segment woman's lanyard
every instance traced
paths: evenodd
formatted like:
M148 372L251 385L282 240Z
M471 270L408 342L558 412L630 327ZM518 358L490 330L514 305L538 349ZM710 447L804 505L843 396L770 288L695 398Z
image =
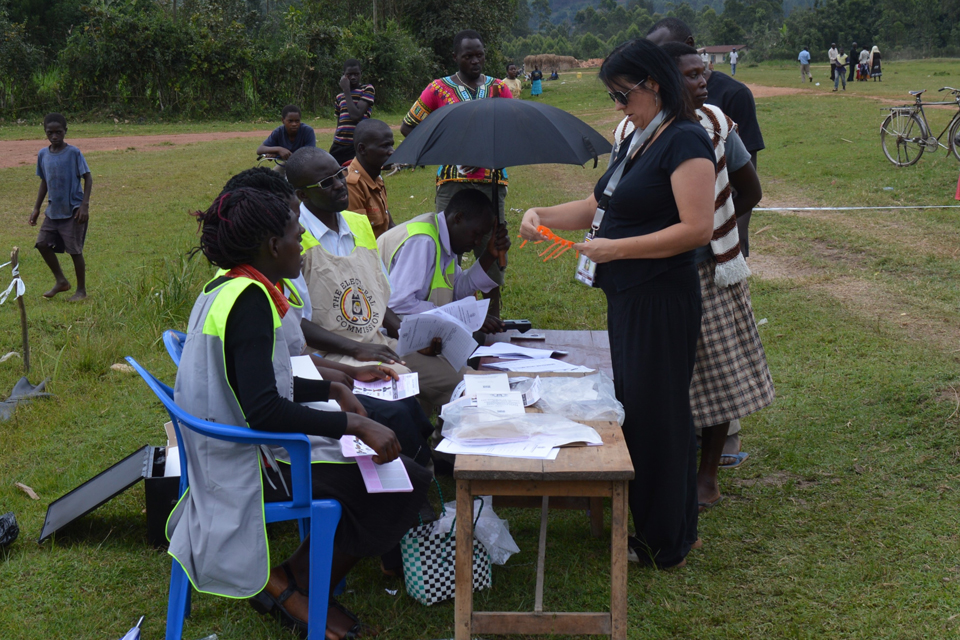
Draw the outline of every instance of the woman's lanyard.
M584 241L586 244L596 237L603 219L609 201L621 179L626 166L636 151L644 146L666 119L665 113L661 110L642 131L636 131L623 158L612 174L597 207L590 230L586 235ZM579 257L575 278L579 282L592 287L594 283L596 264L582 253Z

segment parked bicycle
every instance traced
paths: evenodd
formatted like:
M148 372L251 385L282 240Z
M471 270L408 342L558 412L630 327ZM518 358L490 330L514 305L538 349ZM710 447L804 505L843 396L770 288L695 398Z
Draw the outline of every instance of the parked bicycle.
M881 143L885 156L896 166L903 167L915 164L925 151L933 152L942 147L950 152L960 161L960 90L949 87L942 87L939 91L950 91L953 95L954 100L937 102L923 102L921 96L926 90L908 92L915 97L915 104L890 108L890 114L881 125ZM953 105L958 107L958 111L940 134L934 138L923 107L934 105ZM940 138L949 131L946 144L940 142Z

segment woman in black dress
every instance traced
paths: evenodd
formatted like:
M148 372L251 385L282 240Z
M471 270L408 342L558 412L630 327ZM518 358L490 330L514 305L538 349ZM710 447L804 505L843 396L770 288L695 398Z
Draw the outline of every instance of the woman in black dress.
M690 406L689 391L701 321L700 288L693 250L708 243L713 233L715 162L711 141L695 116L676 65L663 50L642 38L619 46L604 61L599 76L616 106L636 125L636 132L624 141L616 158L588 198L555 206L529 209L524 215L520 235L531 240L541 240L537 225L558 229L598 228L595 239L574 246L596 264L594 284L605 292L608 303L608 324L616 392L625 409L624 436L637 473L628 491L637 536L630 538L630 560L660 567L682 566L690 549L699 545L697 528L696 443ZM609 198L603 193L622 164L622 176ZM598 201L605 203L603 219L597 222Z

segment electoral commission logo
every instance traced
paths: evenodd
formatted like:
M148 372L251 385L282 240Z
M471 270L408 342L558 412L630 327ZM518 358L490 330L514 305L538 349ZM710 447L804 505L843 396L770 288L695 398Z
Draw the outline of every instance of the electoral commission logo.
M381 314L373 308L377 303L374 296L364 287L359 279L351 278L340 283L339 287L335 290L333 302L339 313L336 318L336 322L344 329L353 333L366 334L378 328Z

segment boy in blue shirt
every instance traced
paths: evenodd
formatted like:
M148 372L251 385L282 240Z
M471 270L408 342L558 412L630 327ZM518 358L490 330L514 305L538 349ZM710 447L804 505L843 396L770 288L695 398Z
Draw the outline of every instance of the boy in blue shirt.
M77 280L77 288L70 301L86 299L85 276L85 262L82 253L89 216L89 202L92 190L92 177L88 166L80 150L64 142L67 127L65 117L58 113L49 113L44 120L44 131L51 145L39 151L36 172L41 181L34 209L28 220L30 226L36 226L44 198L49 199L43 222L35 245L55 277L55 283L52 289L42 295L48 299L72 287L63 274L56 254L64 252L72 256ZM82 178L83 184L82 190L80 184Z
M290 104L284 107L282 111L282 125L274 130L264 142L257 148L257 155L264 155L277 156L282 160L287 160L294 152L303 147L316 147L316 140L313 128L308 125L301 123L301 112L299 106Z

